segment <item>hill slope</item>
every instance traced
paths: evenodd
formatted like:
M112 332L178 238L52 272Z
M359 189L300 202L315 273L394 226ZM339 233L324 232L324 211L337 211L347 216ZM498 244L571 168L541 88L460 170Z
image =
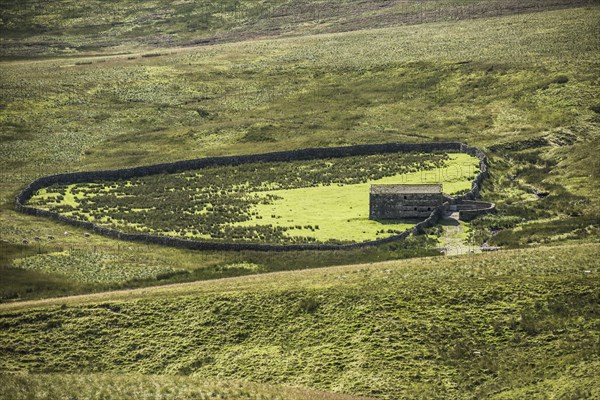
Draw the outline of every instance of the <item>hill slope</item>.
M490 158L492 175L484 186L484 198L498 204L499 215L473 223L473 243L517 247L572 241L595 241L599 235L600 173L596 159L600 134L600 92L598 87L600 6L507 16L271 40L250 41L197 48L163 50L136 55L1 63L0 144L1 237L0 268L7 279L0 282L1 299L43 296L207 278L308 267L434 254L437 244L434 230L431 238L393 248L378 248L363 252L274 255L227 253L198 253L134 245L98 237L84 237L84 232L13 212L15 194L34 178L53 173L134 166L211 155L252 153L306 147L383 142L463 141L485 150ZM113 272L106 264L117 266L123 272L117 285L87 285L54 273L55 268L80 266L99 277ZM25 259L30 269L16 268L16 258Z
M598 396L600 369L599 248L595 244L510 251L449 258L431 258L263 275L176 286L0 306L0 367L6 371L28 371L32 373L96 372L193 375L289 384L381 398L510 398L527 392L529 398L546 398L552 394Z
M284 0L251 1L247 0L222 0L217 2L205 0L163 1L145 0L67 2L7 0L3 2L0 11L0 57L30 57L34 56L90 54L100 52L128 52L133 48L161 48L175 46L203 45L269 37L338 32L441 21L467 19L543 11L592 4L591 0L510 0L460 0L448 1L436 0L422 1L388 0L384 1Z
M494 1L274 1L168 2L130 0L106 2L4 1L0 13L0 151L0 322L0 397L52 395L126 397L145 395L259 398L345 398L276 385L289 385L386 399L409 398L503 399L600 398L600 253L599 194L600 92L600 8L595 2L554 0ZM266 253L196 252L124 243L13 212L15 194L32 179L52 173L122 167L214 155L375 142L424 142L458 140L486 149L492 173L483 190L484 199L497 202L499 214L475 220L469 227L475 246L485 242L513 250L449 258L435 257L371 264L367 262L437 254L439 230L398 244L350 252ZM58 298L52 296L161 284L171 285ZM229 279L214 279L259 272L265 273ZM23 303L10 299L47 298Z

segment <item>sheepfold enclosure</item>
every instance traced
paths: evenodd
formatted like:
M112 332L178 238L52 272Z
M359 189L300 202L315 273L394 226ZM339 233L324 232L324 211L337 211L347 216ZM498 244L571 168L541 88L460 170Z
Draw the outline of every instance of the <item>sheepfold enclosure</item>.
M382 144L320 149L308 149L248 156L209 158L125 170L69 174L40 178L24 190L17 199L17 209L24 212L53 218L88 228L105 235L125 239L202 249L248 249L265 250L334 248L370 244L405 237L411 230L419 227L420 220L369 221L369 188L371 184L442 183L447 194L475 197L486 168L484 155L478 150L459 143L438 143L434 144Z

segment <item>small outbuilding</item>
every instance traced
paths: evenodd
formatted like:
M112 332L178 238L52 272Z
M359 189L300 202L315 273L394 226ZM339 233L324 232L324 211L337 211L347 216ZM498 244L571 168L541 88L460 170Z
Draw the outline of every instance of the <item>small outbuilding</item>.
M369 219L375 220L392 219L419 218L426 218L431 214L433 210L442 205L444 200L442 193L442 184L373 184L370 189L370 208Z

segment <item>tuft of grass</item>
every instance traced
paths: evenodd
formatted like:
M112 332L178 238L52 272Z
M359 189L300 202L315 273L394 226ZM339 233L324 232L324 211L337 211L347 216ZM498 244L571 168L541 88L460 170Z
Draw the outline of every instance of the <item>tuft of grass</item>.
M152 267L145 265L139 266L139 258L132 258L133 265L129 263L124 263L122 257L117 257L104 253L98 253L73 250L32 256L18 260L13 266L21 269L31 271L38 271L64 277L72 281L88 284L101 284L121 283L138 280L155 279L159 277L166 277L177 271L167 266L158 266Z

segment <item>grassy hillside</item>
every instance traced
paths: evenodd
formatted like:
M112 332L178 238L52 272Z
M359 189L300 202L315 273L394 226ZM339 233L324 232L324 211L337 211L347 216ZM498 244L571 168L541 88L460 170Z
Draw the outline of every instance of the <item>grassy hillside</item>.
M199 48L171 49L121 56L0 63L3 95L0 108L0 189L1 266L4 279L0 284L3 299L69 293L252 273L394 258L433 253L437 238L360 252L276 255L190 252L135 245L97 237L85 237L83 231L12 212L14 196L28 181L50 173L131 166L210 155L251 153L294 148L362 143L460 140L485 149L490 156L492 176L484 188L484 198L497 202L500 213L473 224L473 243L488 242L509 248L575 241L596 241L599 233L598 223L599 205L597 156L600 118L598 98L599 6L497 17L272 40L251 41ZM82 286L80 280L41 272L34 266L47 265L51 269L84 265L84 274L114 275L115 270L129 270L115 284ZM28 258L29 271L14 267L16 258ZM54 253L53 263L46 263L45 253Z
M63 373L84 373L192 375L195 379L216 377L312 387L331 391L391 399L404 398L593 398L599 396L600 356L599 248L595 244L506 251L501 253L439 258L428 258L254 276L165 287L5 305L0 305L0 367L5 371L28 371L33 376L18 378L68 388L78 385L61 383ZM103 374L77 378L104 381ZM173 378L164 377L156 385L170 385ZM4 377L12 385L17 385L14 378Z
M204 45L277 36L294 36L443 21L479 18L520 13L528 13L594 3L589 0L438 0L420 1L390 0L385 2L349 0L271 0L261 1L239 0L222 0L217 2L205 0L164 1L146 0L139 1L125 0L108 2L100 0L81 2L65 1L5 0L0 11L0 57L8 58L105 53L129 53L132 48L147 49L177 46Z
M595 1L527 0L336 1L332 0L118 1L10 1L0 8L0 398L127 398L352 399L357 396L386 399L561 399L600 398L600 165L597 155L600 149L600 7ZM202 157L367 143L461 141L483 149L489 157L491 174L483 186L483 199L497 203L498 213L456 226L437 227L403 242L352 251L270 253L252 252L199 252L113 240L14 211L14 196L31 180L52 173L117 168ZM298 218L294 208L315 208L315 201L332 199L325 187L301 187L295 195L281 193L277 209L256 207L254 216ZM441 257L437 246L446 243L501 246L500 252ZM366 187L343 192L355 205L344 211L325 201L318 202L341 222L361 215L359 197ZM456 171L448 166L441 175L453 177ZM296 220L303 227L317 222Z

